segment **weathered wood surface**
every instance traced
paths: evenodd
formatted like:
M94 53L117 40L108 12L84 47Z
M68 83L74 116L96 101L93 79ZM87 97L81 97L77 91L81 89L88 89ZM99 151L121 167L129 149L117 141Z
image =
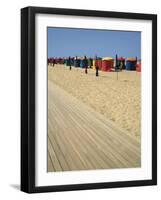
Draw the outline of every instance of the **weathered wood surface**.
M49 80L48 83L48 171L59 171L82 170L98 169L119 168L127 168L140 167L141 163L140 152L140 142L135 138L120 128L115 124L108 120L103 116L93 110L75 98L59 87L56 84Z

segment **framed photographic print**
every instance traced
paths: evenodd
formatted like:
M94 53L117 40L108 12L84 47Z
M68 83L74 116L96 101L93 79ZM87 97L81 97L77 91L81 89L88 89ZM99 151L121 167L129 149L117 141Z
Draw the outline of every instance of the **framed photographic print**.
M86 10L33 7L21 8L21 190L29 193L108 188L153 185L157 185L157 16L153 14L144 14Z

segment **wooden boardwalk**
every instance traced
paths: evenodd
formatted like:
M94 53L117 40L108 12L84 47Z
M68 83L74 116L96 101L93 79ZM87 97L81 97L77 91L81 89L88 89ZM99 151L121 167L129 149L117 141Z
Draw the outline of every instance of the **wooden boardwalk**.
M113 123L78 100L60 88L51 81L49 79L48 84L48 172L57 171L84 170L97 169L120 168L129 168L140 167L141 163L140 152L140 142L123 130L122 130Z

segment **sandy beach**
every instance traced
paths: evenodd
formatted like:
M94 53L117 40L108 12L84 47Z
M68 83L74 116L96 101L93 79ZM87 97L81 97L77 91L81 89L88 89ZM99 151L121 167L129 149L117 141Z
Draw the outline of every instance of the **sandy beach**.
M112 121L122 128L126 130L130 134L140 139L140 133L141 129L140 124L141 115L140 117L141 109L140 105L141 101L141 89L140 85L141 79L141 74L134 71L123 71L118 73L118 81L117 78L117 72L99 72L99 77L95 77L95 70L91 69L88 69L88 74L85 74L83 69L78 68L74 68L70 71L68 67L64 65L58 65L58 64L53 67L48 65L48 80L53 82L62 89L66 91L70 94L78 99L88 106L104 116L108 119Z

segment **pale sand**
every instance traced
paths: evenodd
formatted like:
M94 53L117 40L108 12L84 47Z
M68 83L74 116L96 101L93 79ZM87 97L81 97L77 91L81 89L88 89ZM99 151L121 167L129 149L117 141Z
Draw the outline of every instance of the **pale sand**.
M123 71L118 73L118 81L116 72L105 72L99 71L99 77L95 77L95 70L91 69L88 69L88 74L84 74L84 69L74 68L70 71L68 67L64 65L55 65L54 67L50 66L48 68L48 79L52 81L65 90L73 96L77 98L92 108L96 111L102 114L107 118L111 120L134 136L140 139L141 127L141 106L140 108L141 100L141 74L137 72L133 71Z

